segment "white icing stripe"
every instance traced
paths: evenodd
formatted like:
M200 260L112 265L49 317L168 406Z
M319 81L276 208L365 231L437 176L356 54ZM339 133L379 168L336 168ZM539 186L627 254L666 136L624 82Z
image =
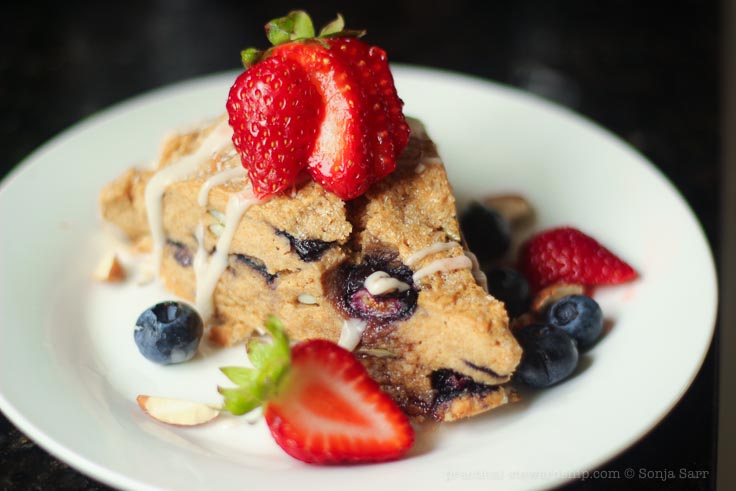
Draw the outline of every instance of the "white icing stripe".
M487 277L481 269L476 255L471 251L466 249L464 253L471 261L472 265L471 272L477 284L483 288L488 293L488 284Z
M202 142L196 151L183 157L177 161L167 166L152 176L145 189L145 198L147 217L153 244L153 251L154 271L159 274L165 237L164 236L162 210L162 199L166 187L173 183L186 179L197 170L200 164L231 141L232 131L227 122L223 121L214 128Z
M419 261L424 258L432 254L442 251L448 250L454 247L459 246L458 242L450 241L448 242L439 242L432 245L426 248L416 252L412 254L407 258L405 262L407 266L411 266Z
M376 271L367 277L364 282L364 286L371 295L380 295L397 290L403 292L409 289L409 285L397 279L392 277L387 273L383 271Z
M201 187L198 196L198 202L200 206L204 207L207 205L209 192L216 186L224 184L232 180L246 176L246 171L242 166L238 165L237 166L220 172L207 179Z
M200 222L196 232L198 248L194 261L196 284L195 304L200 314L206 322L213 313L213 295L220 277L227 267L230 245L242 216L251 205L261 202L252 193L251 189L248 185L242 192L231 195L226 208L224 228L217 242L215 251L208 261L203 242L203 226Z
M367 325L365 321L358 319L351 319L353 318L343 321L343 324L341 334L338 345L350 351L354 350L360 342L362 334Z
M428 265L414 273L413 278L415 282L424 277L439 272L446 272L459 269L468 269L472 268L472 260L464 255L454 257L439 259L434 261Z

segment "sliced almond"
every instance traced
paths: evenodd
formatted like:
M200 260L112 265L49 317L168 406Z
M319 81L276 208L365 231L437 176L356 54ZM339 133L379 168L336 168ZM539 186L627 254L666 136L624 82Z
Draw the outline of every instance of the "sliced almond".
M219 416L220 410L209 405L203 403L146 395L139 395L136 400L143 411L158 421L168 424L179 426L196 426L204 424L214 419Z
M101 260L93 274L93 277L97 280L103 282L120 282L124 280L126 276L125 271L120 262L116 254L112 253L107 255Z
M483 199L483 203L487 206L497 211L512 225L516 226L531 221L534 216L534 211L532 206L523 196L516 194L505 194L503 195L496 195L487 197Z
M582 285L574 284L555 284L546 287L539 291L533 300L532 305L533 312L538 313L543 313L551 304L564 297L571 295L580 295L584 294L584 288Z

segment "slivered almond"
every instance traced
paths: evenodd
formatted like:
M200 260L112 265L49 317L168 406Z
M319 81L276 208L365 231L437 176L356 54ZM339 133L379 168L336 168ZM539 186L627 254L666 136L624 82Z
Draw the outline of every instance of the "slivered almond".
M220 410L209 405L203 403L146 395L139 395L136 400L141 409L153 418L161 422L177 426L196 426L207 423L219 416Z
M571 295L580 295L584 294L584 288L582 285L574 284L555 284L544 288L537 293L532 302L532 311L539 314L544 312L551 304L564 297Z
M97 280L103 282L120 282L124 280L126 276L125 270L120 263L116 254L112 253L107 255L101 260L93 274L93 277Z

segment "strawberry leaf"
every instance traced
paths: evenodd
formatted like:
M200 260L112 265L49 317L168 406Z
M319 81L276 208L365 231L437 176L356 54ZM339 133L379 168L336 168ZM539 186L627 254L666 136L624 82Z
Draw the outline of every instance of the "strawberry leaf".
M290 40L291 32L293 28L293 21L287 17L283 17L281 18L275 19L267 23L265 27L267 37L270 42L275 46L288 42Z
M248 345L248 356L255 368L237 367L223 367L219 369L237 386L232 388L217 388L224 397L224 407L232 413L237 415L244 414L265 403L277 393L290 366L291 354L289 339L285 332L283 324L274 316L269 316L264 326L273 338L273 343L268 343L261 339L254 339Z
M305 11L292 11L289 15L293 20L293 27L291 36L291 40L311 38L315 37L315 30L310 16Z
M225 388L219 387L218 390L224 397L224 408L234 415L240 415L245 414L260 406L263 402L262 400L250 392L241 387L235 388Z
M248 343L247 348L248 358L258 372L267 364L267 362L273 351L273 345L259 338L254 338Z
M255 381L258 374L257 370L244 367L221 367L220 369L227 377L231 381L237 385L244 386L252 384Z
M321 30L319 34L320 37L323 37L335 34L344 30L345 26L344 18L338 13L336 19L330 22L324 26Z
M265 25L266 34L270 42L275 46L294 40L301 39L311 38L315 36L315 32L312 21L308 14L303 11L292 11L287 16L271 20Z
M252 47L241 51L241 60L245 68L248 68L260 61L263 55L263 52Z

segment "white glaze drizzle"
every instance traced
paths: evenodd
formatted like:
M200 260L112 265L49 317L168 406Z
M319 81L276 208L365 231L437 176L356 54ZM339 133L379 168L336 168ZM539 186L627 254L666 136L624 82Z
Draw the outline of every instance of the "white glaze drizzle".
M364 282L364 286L371 295L381 295L398 290L399 292L403 292L409 289L410 287L407 283L403 282L383 271L376 271L367 277Z
M460 269L468 269L472 268L472 260L464 255L454 257L439 259L432 262L428 265L415 272L413 275L413 279L415 282L424 277L439 272L447 272Z
M198 244L198 249L193 262L196 279L195 305L200 314L205 321L213 314L213 295L220 277L227 267L230 245L242 216L250 206L260 202L253 194L251 189L248 185L243 191L231 195L226 208L224 229L218 239L214 253L208 259L203 240L204 230L203 224L200 222L195 233Z
M153 243L152 254L156 275L160 272L161 258L165 239L163 227L162 206L162 200L165 189L172 183L186 179L198 170L199 165L231 141L232 131L225 120L216 125L202 142L195 152L182 157L177 161L165 167L152 176L145 189L145 198L147 217Z
M214 187L245 176L246 175L246 171L244 167L240 165L236 165L235 167L222 171L208 178L201 187L198 196L198 204L203 207L207 206L209 193Z
M447 242L438 242L430 246L420 250L412 254L405 260L405 264L410 267L415 264L422 259L432 254L442 251L448 250L455 246L459 246L458 242L451 241Z
M351 318L344 321L342 327L340 338L338 342L338 345L350 351L354 350L360 342L362 334L367 325L365 321L358 319Z
M480 267L479 263L475 254L469 250L465 249L464 253L471 261L472 265L471 272L477 284L483 288L488 293L488 282L487 277Z

